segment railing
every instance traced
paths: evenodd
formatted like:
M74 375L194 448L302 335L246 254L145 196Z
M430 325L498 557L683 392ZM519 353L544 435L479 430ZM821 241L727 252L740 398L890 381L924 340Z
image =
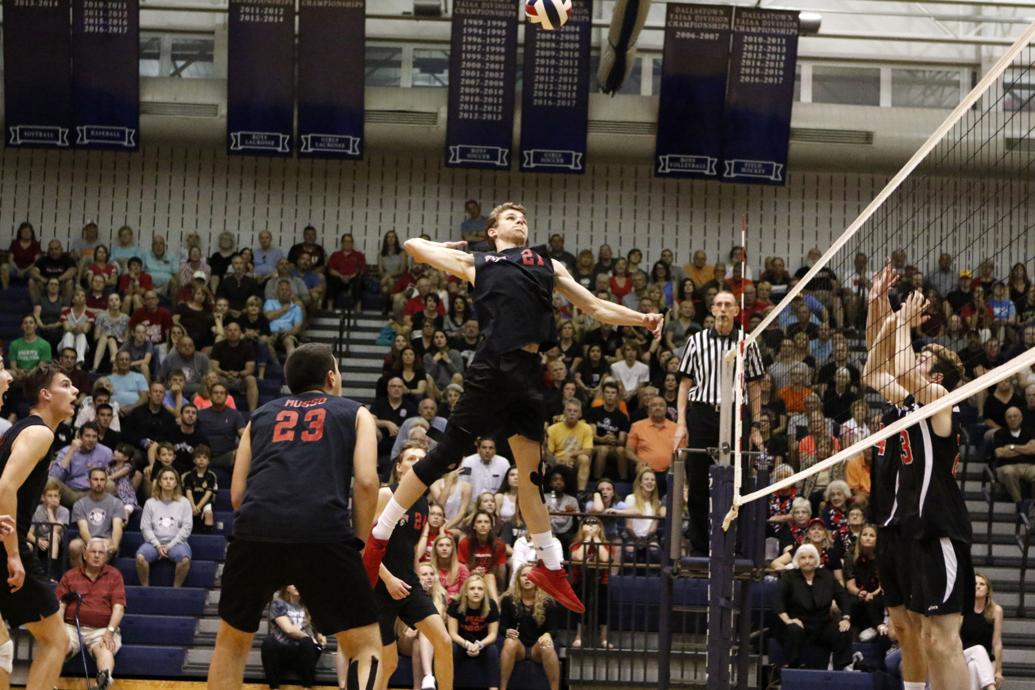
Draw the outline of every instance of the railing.
M339 360L343 357L351 356L351 344L352 336L351 331L356 322L355 311L355 306L350 299L339 318L338 330L334 345L334 349L335 355Z

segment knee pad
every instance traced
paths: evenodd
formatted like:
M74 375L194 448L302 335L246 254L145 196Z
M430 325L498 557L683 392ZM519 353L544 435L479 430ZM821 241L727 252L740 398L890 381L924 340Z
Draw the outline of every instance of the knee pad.
M446 473L455 469L465 454L471 453L476 439L476 435L456 425L448 424L445 432L440 435L437 445L422 459L414 465L412 469L416 475L425 485L429 486Z
M9 675L13 672L13 667L14 647L13 640L9 639L8 641L0 645L0 670L4 671Z

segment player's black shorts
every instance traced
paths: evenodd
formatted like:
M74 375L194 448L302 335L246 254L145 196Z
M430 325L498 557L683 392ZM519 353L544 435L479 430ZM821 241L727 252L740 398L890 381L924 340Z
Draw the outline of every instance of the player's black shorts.
M969 544L944 538L931 537L914 541L912 546L913 564L912 593L908 606L909 610L929 616L968 612L973 610L975 593L975 577Z
M431 616L438 615L438 611L429 595L417 584L411 582L412 587L410 593L406 598L399 600L393 599L382 582L378 582L375 592L380 612L379 622L382 645L387 646L397 641L395 630L395 622L398 617L403 623L414 629L417 623Z
M264 542L233 539L229 544L223 572L219 609L220 618L233 627L244 632L256 632L262 615L275 592L283 586L294 584L311 615L315 628L321 633L329 635L373 624L378 621L378 610L358 550L346 543L313 543L303 544Z
M471 433L480 435L502 430L505 436L521 435L540 443L544 437L544 409L542 387L542 367L539 354L516 349L491 361L475 360L464 373L463 393L449 418L450 422Z
M37 622L57 612L59 607L53 588L40 560L32 550L22 548L20 555L25 574L23 586L17 592L11 592L6 576L0 579L0 613L5 621L12 629L24 624ZM6 551L0 547L0 553L6 563Z
M914 565L911 561L911 551L914 541L903 536L897 526L878 528L877 549L877 564L879 581L884 592L885 603L888 608L903 606L908 607L912 593L912 584Z

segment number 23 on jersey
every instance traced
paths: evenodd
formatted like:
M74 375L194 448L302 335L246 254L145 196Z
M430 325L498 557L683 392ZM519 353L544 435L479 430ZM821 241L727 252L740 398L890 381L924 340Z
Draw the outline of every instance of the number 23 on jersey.
M282 410L276 416L272 438L272 442L277 443L295 441L296 435L301 442L315 442L323 438L326 413L324 408L309 409L303 416L296 410ZM298 423L301 416L301 425Z

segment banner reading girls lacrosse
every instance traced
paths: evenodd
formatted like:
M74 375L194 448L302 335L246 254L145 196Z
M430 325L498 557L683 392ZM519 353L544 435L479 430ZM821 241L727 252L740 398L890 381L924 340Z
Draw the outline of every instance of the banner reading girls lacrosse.
M667 5L656 141L655 174L659 176L716 179L721 175L723 119L733 8L670 3Z
M73 0L72 54L75 125L74 144L79 147L133 151L139 147L139 0Z
M513 135L515 68L514 56L517 49L517 8L512 0L455 0L453 8L446 145L446 166L498 169L509 169Z
M361 159L363 155L364 110L365 0L300 0L298 58L298 116L299 156L306 157Z
M5 107L5 141L7 146L65 148L71 145L70 133L73 122L73 106L71 60L71 33L69 21L69 0L3 0L4 97Z
M229 153L246 155L290 156L293 148L294 84L294 41L295 11L294 0L230 0L229 13L228 84L227 107L227 148Z

